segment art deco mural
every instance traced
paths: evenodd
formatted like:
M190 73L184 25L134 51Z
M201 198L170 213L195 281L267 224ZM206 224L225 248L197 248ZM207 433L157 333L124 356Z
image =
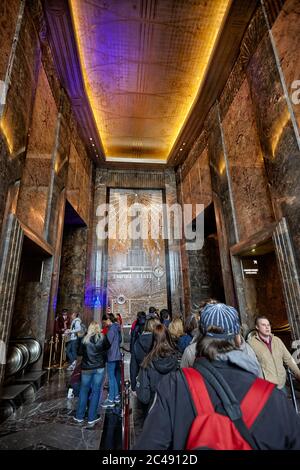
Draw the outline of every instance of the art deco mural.
M152 305L161 309L167 306L167 276L165 246L165 242L162 236L162 190L146 190L110 189L108 259L107 288L108 304L114 313L121 313L125 323L130 323L135 319L137 311L146 310Z

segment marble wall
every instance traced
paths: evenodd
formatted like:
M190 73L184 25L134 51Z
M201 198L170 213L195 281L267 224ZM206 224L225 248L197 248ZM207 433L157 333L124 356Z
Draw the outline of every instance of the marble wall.
M107 242L97 237L97 224L99 220L97 213L97 207L107 202L108 192L108 188L164 189L166 204L170 207L177 202L177 196L175 174L173 170L169 169L160 171L130 170L117 170L97 169L96 174L94 200L93 235L93 239L91 249L92 254L91 271L89 277L89 286L87 300L90 304L93 312L94 318L99 319L104 311L106 304L107 266ZM171 307L174 315L178 315L184 308L181 276L180 253L180 240L168 240L168 257L167 264L169 287L169 307Z
M299 22L300 8L300 4L298 0L286 0L282 10L272 28L272 33L283 73L288 93L291 99L291 104L298 124L298 128L300 128L300 57L299 53L300 47L300 26ZM293 82L298 81L298 83ZM294 98L293 93L295 93Z
M17 23L17 21L21 0L12 0L10 1L2 1L0 4L0 31L1 43L0 66L0 80L4 81L6 73L13 40Z
M288 0L284 2L277 1L275 6L270 1L259 6L247 29L240 48L240 53L223 90L217 101L210 111L198 140L177 173L178 180L183 202L197 202L200 196L199 178L195 169L201 162L201 152L194 152L206 132L212 198L215 212L226 301L239 306L243 323L250 324L251 303L241 271L239 257L231 254L233 247L251 245L251 239L285 217L291 236L298 272L300 264L299 207L300 202L299 105L292 102L292 83L299 78L299 39L300 35L299 4L298 0ZM185 291L191 294L191 287L199 283L203 263L192 257L185 271L193 270L193 278L188 287L185 277ZM282 290L280 295L278 302L283 302ZM288 320L293 321L288 313ZM274 272L278 269L275 263Z
M274 217L269 194L263 156L258 135L248 82L245 78L230 107L222 122L224 134L224 139L228 157L228 163L232 186L232 190L237 222L238 236L239 240L245 240L258 231L262 229L265 225L274 221Z
M18 200L17 213L18 218L42 238L44 237L45 222L48 200L48 195L51 178L53 151L55 140L58 112L43 66L41 66L38 80L30 133L29 134L28 145L24 169L21 182L20 192Z
M0 260L5 263L5 254L15 239L15 234L8 229L9 222L14 215L23 238L24 232L31 239L36 247L47 252L42 281L29 284L21 281L18 277L22 240L19 244L13 269L1 282L3 293L2 304L8 308L0 309L0 324L6 324L1 339L7 342L14 330L19 335L34 335L44 344L44 339L52 334L55 315L59 282L62 241L66 195L72 180L72 171L69 161L71 144L76 151L72 150L71 160L75 165L75 175L79 189L78 198L73 202L78 212L87 225L86 234L81 240L82 250L88 253L89 221L90 223L93 167L79 133L77 124L72 113L70 103L58 79L46 35L41 2L10 1L2 2L0 8L0 40L1 44L0 81L5 77L9 86L5 104L0 111ZM80 258L81 264L88 263L87 256ZM69 281L76 284L77 272ZM84 287L82 287L81 306L84 298ZM0 369L0 384L4 372Z
M2 57L2 43L5 51L10 46L10 59L9 68L2 72L5 77L7 90L5 105L0 107L0 234L3 227L6 201L10 185L14 184L21 177L23 169L32 109L35 93L35 88L40 58L40 47L28 10L20 9L20 17L8 22L7 16L18 8L17 2L1 2L0 8L4 8L4 16L1 20L0 36L1 40L1 59ZM14 48L10 41L16 33ZM1 66L8 66L6 58Z
M81 319L84 315L85 288L86 276L87 252L87 241L88 231L86 227L78 227L70 225L65 227L63 238L60 269L59 289L58 291L56 311L59 312L64 308L80 313Z
M71 143L69 161L67 185L67 190L66 197L72 206L83 220L84 220L87 224L90 216L92 177L92 165L90 160L82 149L77 150L72 141Z
M300 237L299 233L300 195L299 179L300 171L300 141L295 130L294 116L289 105L289 98L285 95L282 78L276 62L276 52L273 48L268 35L266 35L259 45L247 68L247 74L250 85L252 97L255 108L258 133L264 157L264 161L276 220L286 217L292 235L298 267L300 264Z

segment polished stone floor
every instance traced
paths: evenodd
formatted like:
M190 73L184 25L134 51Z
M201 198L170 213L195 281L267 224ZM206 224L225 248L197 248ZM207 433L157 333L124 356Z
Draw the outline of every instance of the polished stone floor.
M73 420L77 404L77 398L67 399L67 386L71 373L63 369L62 372L54 374L46 384L39 389L30 401L21 406L7 419L0 426L0 449L18 450L23 449L49 450L54 449L81 450L122 449L122 412L120 407L109 410L99 409L99 413L102 419L92 427L85 423L80 425ZM133 411L131 415L131 447L134 443L136 437L139 433L143 422L135 399L132 395L131 404ZM124 373L125 379L129 377L129 354L126 354L124 362ZM102 401L106 398L107 390L105 387L102 394Z
M109 411L99 407L99 413L103 419L93 426L89 426L86 421L82 424L76 423L73 419L77 404L77 398L67 399L67 386L71 373L64 370L55 374L35 393L27 396L27 402L22 405L7 419L0 426L0 450L100 450L113 450L122 449L122 411L120 406ZM143 412L135 396L131 393L130 404L132 411L130 415L130 448L132 448L143 426ZM124 373L125 381L129 376L129 366L130 356L127 352L124 359ZM298 388L296 392L299 410L300 410L300 394ZM107 387L104 387L101 399L105 399L107 395ZM290 390L288 387L288 396L291 400Z

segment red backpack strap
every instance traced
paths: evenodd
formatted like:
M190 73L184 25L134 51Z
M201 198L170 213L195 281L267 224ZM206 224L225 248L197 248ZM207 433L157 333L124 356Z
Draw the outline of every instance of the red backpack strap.
M198 415L205 414L211 414L215 412L214 408L211 401L204 381L200 373L193 368L183 368L182 371L185 377L195 406L197 411Z
M269 382L259 378L256 379L245 396L241 403L241 409L243 416L243 420L248 429L250 429L267 402L275 386L275 384Z

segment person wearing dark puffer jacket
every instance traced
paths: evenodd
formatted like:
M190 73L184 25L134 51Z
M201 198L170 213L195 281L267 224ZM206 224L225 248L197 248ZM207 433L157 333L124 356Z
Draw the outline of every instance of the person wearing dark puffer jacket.
M201 366L201 362L206 361L220 374L227 383L238 403L243 402L245 396L254 382L258 380L265 389L267 382L261 379L257 379L256 371L253 367L253 361L240 351L236 340L241 328L238 312L232 307L220 303L213 305L207 305L201 313L201 329L202 333L197 342L195 367ZM149 411L141 433L133 450L184 450L193 424L197 414L189 389L183 373L177 371L167 375L159 382L153 404ZM300 419L287 398L281 390L276 389L275 385L270 383L272 390L271 394L258 415L248 426L252 440L259 450L300 450ZM215 413L227 416L224 404L210 383L202 376L204 383ZM254 410L261 405L256 400L248 412L248 417L254 416ZM215 440L211 448L225 451L219 441ZM210 435L219 434L211 423ZM203 390L199 395L199 401L203 396ZM208 411L207 418L212 411Z
M153 342L153 331L155 326L160 324L160 320L155 318L151 318L146 321L145 327L143 333L139 336L134 345L133 350L131 355L130 366L130 376L132 392L136 390L136 381L140 368L141 364L145 358L152 348Z
M139 336L144 330L145 325L146 321L146 313L142 311L141 311L137 313L137 319L134 327L131 332L130 339L130 353L134 352L133 351L134 345Z
M88 424L92 425L100 419L97 415L97 411L105 369L106 359L106 352L109 348L110 344L106 336L102 335L100 326L98 322L92 321L89 326L88 331L81 344L79 353L82 354L81 371L81 382L79 398L76 415L73 420L80 423L83 422L86 410L89 392L91 388L88 412Z
M108 398L103 402L102 407L105 408L112 408L116 405L120 404L121 400L120 395L121 369L120 365L121 355L120 347L122 338L121 337L121 330L120 325L117 319L114 315L110 313L107 316L103 317L103 321L104 325L108 327L107 337L110 343L110 347L107 353L107 369L108 375L109 389Z
M137 397L141 403L148 405L148 409L150 408L154 398L158 384L162 378L171 372L178 369L178 358L176 352L173 347L171 339L168 331L164 325L158 324L153 331L153 348L143 361L141 367L138 377L136 387Z

